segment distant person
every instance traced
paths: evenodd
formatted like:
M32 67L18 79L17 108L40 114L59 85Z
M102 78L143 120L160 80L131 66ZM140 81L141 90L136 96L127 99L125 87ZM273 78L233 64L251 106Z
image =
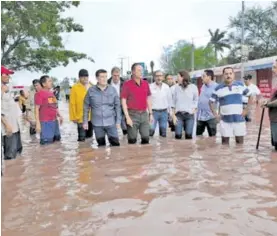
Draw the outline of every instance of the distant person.
M70 98L70 91L71 87L67 87L69 88L65 88L64 92L65 90L65 94L66 102L69 102Z
M166 74L165 77L165 83L168 84L169 87L171 87L175 85L175 82L172 75L168 74Z
M122 93L122 88L124 83L124 79L121 77L120 76L120 69L118 67L114 67L113 69L112 67L111 74L112 75L111 77L108 81L108 85L109 84L115 88L119 97L120 97L121 91ZM127 134L127 128L126 121L122 107L121 105L122 114L121 121L121 128L124 136L125 135Z
M137 141L138 130L140 132L141 138L141 144L149 144L149 131L150 123L152 123L153 119L152 107L151 102L151 93L149 85L147 81L143 80L143 70L142 66L138 63L134 63L131 68L132 74L132 78L124 83L121 94L122 104L124 114L126 118L127 128L127 136L129 144L135 144Z
M274 146L276 151L277 151L277 88L276 86L273 90L272 96L271 96L270 100L265 102L264 106L268 108L269 112L269 116L271 129L271 138L272 146ZM277 60L276 60L273 65L272 69L273 73L273 78L276 82L277 78Z
M95 133L96 139L98 146L106 146L106 134L111 146L120 146L118 133L117 129L121 128L120 127L121 119L121 115L120 100L115 88L107 84L107 71L102 69L96 71L97 85L89 88L84 100L84 102L83 129L88 130L89 113L91 112L92 118L93 129Z
M30 135L32 135L36 134L36 127L35 110L35 94L42 89L41 84L40 86L40 81L37 79L36 79L32 81L33 88L29 93L28 99L26 101L26 118L30 125L29 131Z
M40 78L40 82L42 89L35 94L35 106L36 128L36 132L40 134L40 144L43 145L52 143L61 139L60 130L59 126L63 123L63 119L58 109L57 99L51 91L53 84L52 79L47 75L45 75Z
M88 129L84 131L83 124L83 117L84 99L86 95L88 90L91 86L89 83L88 79L89 75L87 70L83 69L82 68L79 72L79 81L74 85L73 86L70 92L70 104L69 108L70 120L77 124L78 138L78 142L84 142L86 138L91 138L93 135L93 130L92 126L91 119L89 118L88 125ZM90 117L91 113L89 116Z
M2 123L1 132L3 138L4 156L4 160L8 160L16 158L17 154L21 153L23 149L21 139L19 121L20 118L18 110L18 104L14 100L10 91L8 85L10 81L10 75L14 73L13 71L9 70L3 66L1 66L1 125Z
M54 89L54 94L57 100L60 100L60 86L56 86Z
M245 117L246 122L251 122L253 114L253 112L255 109L255 107L253 107L254 103L255 105L257 101L262 98L260 90L254 83L253 85L252 79L252 75L248 74L249 75L244 76L244 83L247 88L248 88L251 93L252 102L250 103L253 103L249 105L249 111ZM248 102L248 97L243 96L243 100L244 106L247 106Z
M211 70L205 70L202 76L202 80L203 84L201 88L198 105L197 124L197 128L196 135L203 135L204 132L207 127L208 135L211 137L216 135L217 131L217 121L213 113L210 108L209 101L215 89L218 85L214 80L214 72Z
M229 144L230 137L235 136L236 143L241 145L244 141L244 137L246 134L246 128L245 117L248 112L249 106L251 99L250 97L251 93L244 85L241 81L236 81L234 71L232 67L225 67L223 70L224 82L218 85L212 95L210 99L210 107L214 115L220 123L220 130L222 138L222 144ZM243 108L243 96L246 96L250 98L248 101L248 106ZM220 114L217 113L214 107L214 103L218 102L220 107Z
M24 113L26 112L26 103L27 97L26 99L25 92L22 90L20 90L19 101L19 106L23 114Z
M192 84L190 80L190 76L188 72L183 70L178 73L178 84L173 91L173 100L172 105L173 121L175 125L175 139L182 139L182 132L185 128L185 139L192 139L195 120L195 115L197 111L198 99L198 89L196 85Z
M159 135L162 137L166 137L167 133L167 124L169 115L171 118L171 112L172 96L171 91L169 87L166 83L162 82L164 81L164 73L159 70L158 70L154 72L154 76L155 82L150 85L151 95L152 101L153 123L152 121L150 132L150 136L154 136L157 124L159 124Z

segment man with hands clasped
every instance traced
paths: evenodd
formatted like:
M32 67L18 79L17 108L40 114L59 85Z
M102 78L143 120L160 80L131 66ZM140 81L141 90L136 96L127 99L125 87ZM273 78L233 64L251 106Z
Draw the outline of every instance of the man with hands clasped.
M234 71L232 67L227 67L223 69L224 82L218 85L212 95L210 99L210 107L212 111L218 122L220 122L220 130L222 138L222 144L229 144L230 137L235 136L236 143L242 144L244 140L244 136L246 135L246 124L245 117L248 113L249 103L251 103L251 91L247 88L244 85L241 81L236 81ZM249 97L248 103L247 107L243 108L243 96ZM215 111L214 104L216 102L218 102L220 107L220 115Z

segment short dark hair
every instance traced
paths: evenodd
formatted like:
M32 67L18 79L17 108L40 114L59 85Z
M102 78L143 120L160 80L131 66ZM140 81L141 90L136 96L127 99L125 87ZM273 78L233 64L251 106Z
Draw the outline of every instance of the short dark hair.
M43 75L42 77L41 75L40 82L40 83L43 88L43 84L46 83L47 79L50 78L48 75Z
M33 86L41 82L39 81L41 80L36 79L35 78L32 82Z
M208 69L203 71L207 74L206 75L211 77L211 80L214 80L214 74L213 70L210 70Z
M100 77L98 76L102 73L107 73L107 71L103 69L100 69L96 71L95 76L98 77Z
M24 96L24 90L20 90L19 92L21 96Z
M141 64L139 63L134 63L131 67L131 71L133 72L136 68L137 66L141 66Z
M234 72L234 71L233 67L229 66L225 67L223 70L223 75L225 72L225 70L230 69Z
M81 69L79 72L79 77L88 77L89 75L88 71L85 69Z

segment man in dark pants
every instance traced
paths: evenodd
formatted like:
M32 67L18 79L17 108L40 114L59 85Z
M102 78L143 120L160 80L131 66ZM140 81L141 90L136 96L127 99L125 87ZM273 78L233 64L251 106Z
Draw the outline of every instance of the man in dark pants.
M120 69L117 67L113 67L111 71L111 73L112 77L108 80L108 84L112 86L116 89L118 95L120 98L120 96L122 89L124 81L124 79L120 77ZM122 116L121 124L121 128L124 136L125 135L127 134L127 127L125 118L122 107L121 105L121 110L122 110L121 114Z
M102 69L96 71L97 85L89 88L84 100L83 126L86 131L88 128L89 113L91 109L93 127L98 145L99 146L106 146L105 136L107 135L111 146L120 146L118 133L117 129L121 128L120 127L121 119L121 115L120 100L115 88L107 84L107 71Z
M135 144L137 141L137 134L139 129L141 137L141 144L149 144L149 129L150 127L149 120L152 124L153 118L151 101L150 94L151 96L150 88L148 82L142 79L142 66L138 63L133 64L131 69L132 73L132 78L124 83L121 95L123 111L126 118L128 138L128 144Z
M86 95L87 91L91 86L88 79L89 77L88 71L85 69L81 69L79 72L79 80L72 88L70 92L70 101L69 106L70 120L77 124L78 138L78 142L84 142L86 138L90 138L93 136L93 132L92 125L91 121L88 122L88 130L84 130L83 125L83 109L84 99Z
M204 131L207 126L208 133L210 137L215 136L217 132L217 122L210 108L209 101L214 91L218 84L214 81L214 72L211 70L205 70L202 76L203 86L202 86L199 98L198 106L197 123L197 128L196 135L203 135Z

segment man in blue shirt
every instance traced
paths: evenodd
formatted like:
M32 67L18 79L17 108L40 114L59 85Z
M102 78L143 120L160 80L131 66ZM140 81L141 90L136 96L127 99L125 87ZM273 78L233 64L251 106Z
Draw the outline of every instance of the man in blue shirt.
M196 134L199 135L203 135L204 131L207 126L208 133L210 137L215 136L217 131L217 122L215 117L210 108L209 104L209 100L218 84L214 81L214 72L211 70L205 70L202 76L203 85L201 89L198 105L197 124L197 129Z
M248 88L244 86L243 82L235 80L235 76L234 71L232 67L225 67L223 70L224 82L218 85L215 89L210 99L210 107L214 115L220 122L220 130L222 138L222 144L229 144L229 138L235 135L236 143L241 144L243 143L244 137L246 134L246 128L245 117L248 112L249 104L252 101L249 98L247 107L243 108L243 96L250 97L251 93ZM214 102L219 102L220 108L220 114L217 114L213 105Z

